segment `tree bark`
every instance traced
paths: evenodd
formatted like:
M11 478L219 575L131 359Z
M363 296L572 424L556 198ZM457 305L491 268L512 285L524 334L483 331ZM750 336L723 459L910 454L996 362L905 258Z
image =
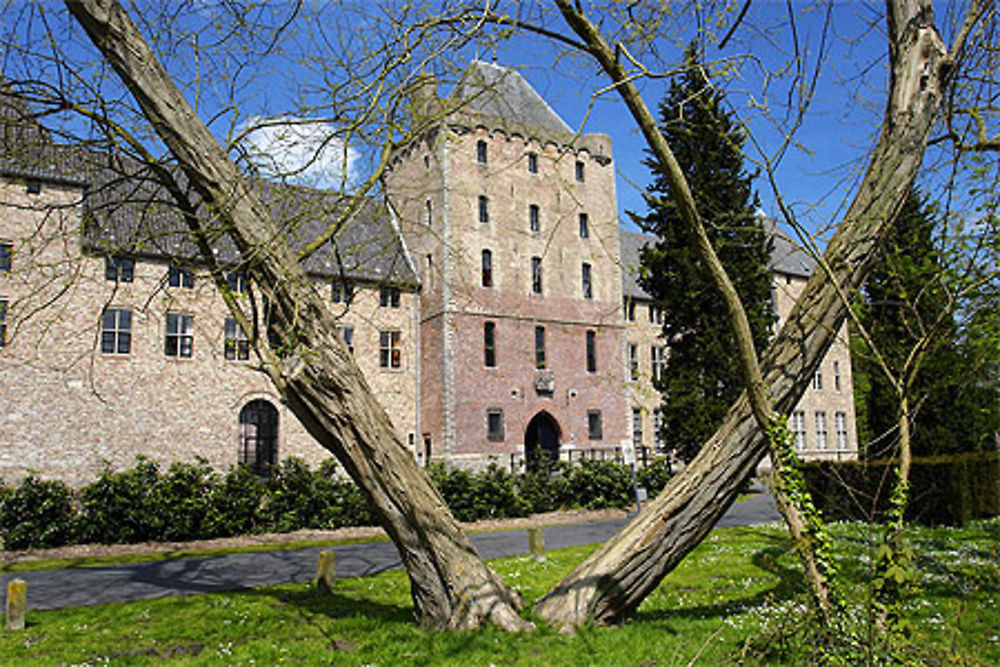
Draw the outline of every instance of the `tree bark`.
M888 6L891 79L889 98L880 138L859 191L824 256L829 272L815 272L787 321L765 353L761 365L763 380L776 412L786 414L793 409L838 332L846 314L847 299L863 282L918 170L953 62L933 26L933 15L929 2L894 0ZM768 449L745 393L731 409L725 421L688 467L670 483L648 509L559 583L534 607L537 614L551 624L568 631L585 622L612 623L632 615L645 597L701 541L734 500L737 493Z
M388 416L373 395L352 357L336 335L337 322L303 271L266 208L183 97L117 0L66 0L69 9L128 88L224 232L231 237L240 252L248 278L267 300L267 332L281 343L270 348L264 335L256 347L261 363L283 400L315 439L332 452L375 507L379 520L397 547L410 578L415 619L425 626L464 629L490 622L509 630L529 629L532 625L519 617L520 599L480 558L427 476L396 436Z

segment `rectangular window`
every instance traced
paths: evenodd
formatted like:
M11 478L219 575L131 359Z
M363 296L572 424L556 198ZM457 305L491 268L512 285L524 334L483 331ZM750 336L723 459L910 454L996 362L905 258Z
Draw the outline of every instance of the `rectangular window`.
M478 212L479 222L484 223L488 223L489 221L488 198L484 195L480 195L478 198Z
M631 380L635 381L639 379L639 372L638 349L637 344L629 343L628 345L629 367L629 371Z
M505 437L503 413L502 409L487 409L487 440L497 442L503 441Z
M815 414L816 440L816 445L817 449L826 449L827 445L827 436L826 413L823 411L817 411Z
M165 353L168 357L191 358L193 353L193 316L187 314L167 313L166 318Z
M591 265L588 263L583 263L581 276L582 282L582 295L584 299L593 299L592 280L592 274Z
M431 201L427 200L425 203L425 223L427 227L432 227L433 223L433 210Z
M194 275L191 269L172 265L168 269L168 286L178 288L193 289L194 285Z
M333 303L339 303L350 304L353 299L354 293L354 288L352 283L346 282L335 281L331 283L331 295Z
M131 309L105 308L102 315L101 332L101 353L112 355L128 355L131 351L131 329L132 313Z
M653 417L654 440L657 454L664 454L666 451L666 440L664 432L664 426L663 415L660 409L658 408L654 410Z
M636 309L634 301L626 298L624 302L625 313L627 321L634 322L636 315Z
M0 272L9 272L12 266L13 246L9 243L0 243Z
M655 324L663 324L663 310L658 306L651 304L648 307L649 322Z
M483 287L493 287L492 266L492 252L488 249L484 249L482 252L481 267L481 283Z
M342 326L338 328L338 332L342 340L350 353L354 354L354 326Z
M796 449L802 452L806 447L806 432L805 415L804 411L799 410L792 413L792 430L794 437L794 444Z
M822 370L818 367L814 374L812 384L813 389L820 392L823 388L823 381Z
M586 363L587 371L592 373L597 371L596 350L596 332L592 331L586 331Z
M30 180L26 182L26 194L40 194L42 190L42 182L35 180Z
M245 333L234 318L226 318L224 325L224 357L228 360L247 361L250 357L250 348L249 341Z
M840 368L839 361L833 361L834 377L834 388L837 392L841 391L841 381Z
M650 347L651 355L651 375L655 384L661 382L664 376L666 367L665 360L665 347L661 345L654 345Z
M484 366L491 368L496 367L496 326L494 322L484 322Z
M7 324L8 300L0 300L0 347L4 347L6 345L7 337Z
M125 257L117 257L105 256L106 280L124 283L132 283L134 280L134 259Z
M532 293L541 294L543 289L542 278L542 261L540 257L532 257L531 260L532 284Z
M532 204L529 207L529 230L532 232L540 232L540 210L538 205Z
M476 145L477 151L477 162L481 164L486 164L488 159L487 144L485 140L478 140Z
M836 435L837 448L840 450L846 450L848 447L847 437L846 414L838 411L835 415Z
M601 410L587 410L588 439L593 440L601 440L603 437L602 415Z
M538 157L536 153L530 152L527 156L527 168L529 173L536 174L538 173Z
M583 183L585 180L585 166L583 161L575 161L575 178L576 182Z
M589 237L589 221L587 213L580 213L578 217L579 227L579 237L585 239Z
M535 367L538 369L546 369L546 351L545 328L541 326L535 326Z
M400 338L400 331L382 331L380 334L380 367L397 369L401 367Z
M230 290L237 293L243 293L247 291L247 281L245 275L240 271L232 271L227 274L227 283Z
M638 408L632 408L632 433L633 445L637 453L642 446L643 437L642 420L642 411Z
M380 299L379 303L380 307L400 308L400 289L397 287L382 285L380 288Z

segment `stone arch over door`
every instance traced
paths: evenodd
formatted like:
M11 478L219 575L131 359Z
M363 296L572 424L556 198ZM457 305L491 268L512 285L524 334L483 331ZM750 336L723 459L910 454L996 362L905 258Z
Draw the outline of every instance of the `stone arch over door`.
M238 463L249 467L258 473L263 473L269 466L278 464L279 411L268 401L263 399L254 399L245 404L239 414L239 440Z
M558 460L561 435L561 430L558 423L550 413L543 410L536 414L527 425L524 437L525 454L526 466L528 470L537 470L546 461Z

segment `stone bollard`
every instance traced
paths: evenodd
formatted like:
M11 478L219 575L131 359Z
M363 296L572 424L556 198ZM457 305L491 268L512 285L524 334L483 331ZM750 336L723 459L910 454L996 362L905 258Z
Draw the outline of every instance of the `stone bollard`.
M316 582L317 589L322 593L328 593L333 590L336 573L336 554L332 551L325 550L319 552Z
M545 559L544 535L542 527L532 527L528 529L529 543L529 551L535 560L542 563Z
M5 613L5 627L9 630L20 630L25 628L25 618L27 595L27 584L23 579L17 578L12 580L8 583L7 590Z

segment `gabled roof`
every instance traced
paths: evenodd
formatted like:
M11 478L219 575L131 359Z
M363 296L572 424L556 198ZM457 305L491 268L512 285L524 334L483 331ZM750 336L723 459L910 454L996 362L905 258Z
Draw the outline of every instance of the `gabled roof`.
M773 247L768 267L774 272L806 278L811 276L817 265L816 261L775 224L774 220L766 219L765 228L772 235ZM654 246L658 238L653 235L632 232L620 229L621 258L623 274L623 292L625 297L651 301L651 296L638 283L642 248L647 245Z
M524 127L541 129L559 136L572 135L573 131L522 76L518 71L497 65L476 60L468 67L450 94L451 100L464 103L463 108L499 121L513 131Z

